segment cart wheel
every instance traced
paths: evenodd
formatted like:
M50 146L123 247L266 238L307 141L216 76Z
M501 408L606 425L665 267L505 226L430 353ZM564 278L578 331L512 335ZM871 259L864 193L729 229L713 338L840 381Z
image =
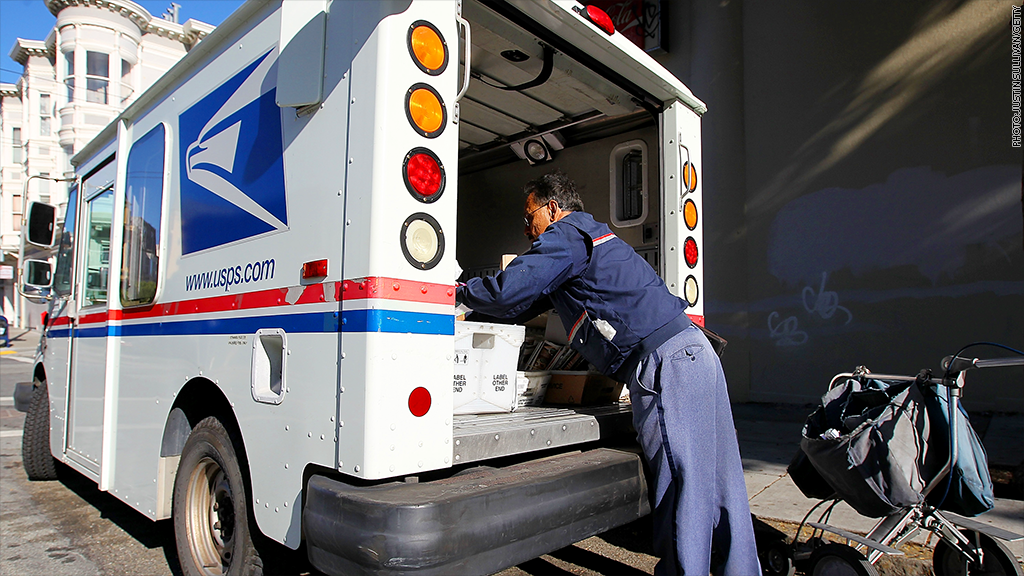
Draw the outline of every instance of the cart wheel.
M762 570L763 576L793 576L795 573L795 567L792 555L792 549L784 540L776 540L761 548L759 547L758 554Z
M947 576L1024 576L1024 572L1016 560L1015 555L1011 552L1000 542L983 533L965 530L960 531L972 541L975 537L980 537L980 543L983 554L983 560L981 566L970 562L944 540L939 540L935 547L933 555L933 565L935 573Z
M813 576L878 576L878 572L870 563L865 556L850 546L836 543L829 543L815 550L809 561L810 568L807 573Z

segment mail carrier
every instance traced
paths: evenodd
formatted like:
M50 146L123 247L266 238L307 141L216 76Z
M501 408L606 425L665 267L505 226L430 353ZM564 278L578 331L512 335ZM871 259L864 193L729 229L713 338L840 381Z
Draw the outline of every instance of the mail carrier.
M184 574L260 574L259 535L296 550L304 544L312 564L328 574L487 574L642 517L650 511L641 463L635 451L611 447L629 426L628 406L577 407L524 406L501 414L461 414L452 408L456 333L454 291L458 276L494 273L503 254L524 252L522 184L556 168L575 178L587 209L645 257L701 324L704 304L700 132L703 104L595 8L563 0L248 1L131 105L73 159L77 175L66 209L33 203L26 224L30 243L54 249L52 259L25 262L21 290L51 304L32 384L18 389L27 413L23 458L30 478L53 478L59 462L153 520L172 519Z

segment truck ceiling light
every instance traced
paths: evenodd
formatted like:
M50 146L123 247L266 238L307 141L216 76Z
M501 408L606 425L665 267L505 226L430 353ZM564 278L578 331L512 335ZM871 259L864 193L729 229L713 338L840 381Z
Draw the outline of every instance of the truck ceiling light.
M613 35L615 31L614 23L608 14L598 7L592 5L588 5L583 9L582 14L592 23L609 35Z
M412 414L417 417L422 417L428 412L431 406L431 396L428 390L423 387L416 387L410 394L408 402L409 409Z
M418 83L409 88L406 99L406 110L408 119L418 133L427 138L434 138L440 135L444 128L446 117L446 111L439 95L435 89L426 84Z
M425 270L431 269L437 265L443 255L444 249L444 238L441 228L435 219L426 213L416 213L407 218L402 225L400 243L405 257L410 264L420 269Z
M530 160L535 163L543 162L551 159L550 153L546 145L540 140L536 139L532 139L524 142L524 151Z
M686 264L690 269L695 268L698 260L698 249L697 244L693 237L688 237L684 243L684 256Z
M328 259L323 259L321 260L313 261L304 263L302 267L302 279L321 278L328 276Z
M553 160L556 151L565 149L565 139L557 132L549 132L541 135L536 135L512 142L509 146L516 156L527 161L532 165Z
M446 43L437 28L428 22L422 20L413 23L410 27L408 37L408 42L410 53L418 67L424 72L431 75L440 75L446 67L448 59L448 53Z
M690 162L688 161L683 164L682 176L684 185L687 192L693 192L697 186L697 172L695 166Z
M694 230L697 224L698 216L697 208L695 202L691 199L687 199L684 205L684 209L683 211L685 224L689 230Z
M403 175L406 187L414 198L425 203L432 203L440 197L444 189L445 181L445 175L443 167L437 156L427 148L415 148L406 155L403 166Z
M684 285L684 295L686 300L690 306L695 306L699 297L699 287L696 279L692 274L686 278Z

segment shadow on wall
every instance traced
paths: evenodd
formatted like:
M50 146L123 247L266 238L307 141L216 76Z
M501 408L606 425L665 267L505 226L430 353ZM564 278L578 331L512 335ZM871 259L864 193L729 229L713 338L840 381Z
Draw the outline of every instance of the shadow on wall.
M937 369L940 358L973 341L991 341L1019 348L1024 347L1024 268L1020 167L995 165L948 177L926 168L900 169L884 183L856 190L832 188L806 195L785 205L771 225L767 250L768 271L777 284L760 288L771 296L750 305L753 376L759 387L751 393L755 400L803 402L822 394L830 376L864 363L877 372L914 374L921 368ZM1024 391L1019 368L973 374L966 404L976 409L1024 411ZM1000 349L973 350L980 358L1006 355Z
M736 335L723 328L724 337L749 335L750 401L808 402L821 395L833 375L863 365L877 372L914 374L923 368L937 369L941 358L974 341L993 341L1024 350L1024 264L1020 154L1009 147L1009 2L960 0L872 3L873 11L795 0L773 23L786 33L755 25L773 13L745 6L746 122L748 182L745 224L749 302L717 302L708 315L741 318ZM964 402L970 409L1024 411L1024 369L991 369L971 374ZM978 357L1001 356L999 349L975 349Z
M821 275L845 268L857 275L883 269L913 266L934 285L950 284L963 269L989 264L970 259L969 246L982 246L998 261L986 278L1019 284L1024 278L1019 270L1013 273L1011 252L1021 250L1019 239L1022 233L1020 166L992 166L947 177L928 168L903 169L892 174L886 182L857 190L829 188L793 200L778 212L769 232L767 263L769 273L787 285L816 284Z
M927 96L928 92L956 72L983 59L993 57L1008 33L1010 14L1009 3L986 0L970 0L960 5L953 1L940 2L918 25L916 33L868 72L853 93L851 101L839 114L805 142L795 151L789 164L782 169L762 188L750 196L748 203L748 215L771 213L802 194L814 180L849 156L880 130Z

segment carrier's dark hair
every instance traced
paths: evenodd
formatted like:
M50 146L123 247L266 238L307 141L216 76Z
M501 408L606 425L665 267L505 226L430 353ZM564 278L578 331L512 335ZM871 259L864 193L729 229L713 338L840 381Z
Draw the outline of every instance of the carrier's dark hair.
M525 195L534 194L536 205L545 204L554 199L562 210L571 211L584 211L584 205L577 192L575 184L562 170L556 170L541 177L527 183L524 187Z

